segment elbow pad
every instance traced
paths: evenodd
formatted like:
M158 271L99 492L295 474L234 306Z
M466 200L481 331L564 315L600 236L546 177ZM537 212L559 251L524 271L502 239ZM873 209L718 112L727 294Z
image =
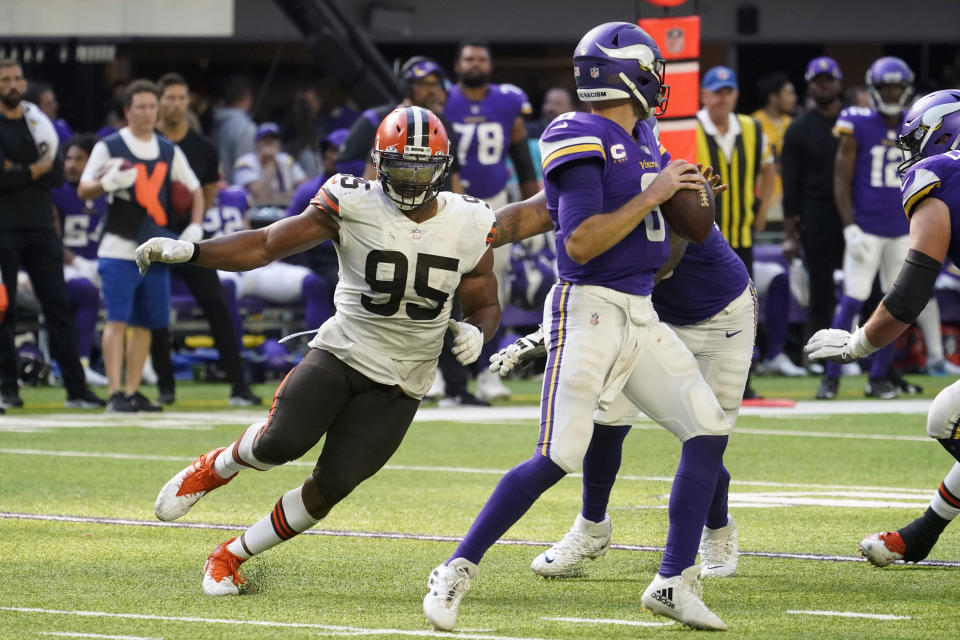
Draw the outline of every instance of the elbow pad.
M899 321L910 325L923 310L929 301L933 291L935 282L941 267L941 263L921 252L911 249L908 253L903 266L892 289L885 295L882 302L890 314Z
M515 168L518 180L520 183L536 181L537 177L533 164L527 139L512 143L509 148L510 156Z

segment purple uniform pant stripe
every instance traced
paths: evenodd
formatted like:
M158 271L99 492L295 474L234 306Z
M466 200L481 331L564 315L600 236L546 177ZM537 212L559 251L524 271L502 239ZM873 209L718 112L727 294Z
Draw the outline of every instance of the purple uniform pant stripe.
M551 306L551 347L550 360L544 376L544 383L542 392L541 407L540 453L544 456L549 456L549 443L553 423L555 419L556 398L560 384L560 370L563 358L563 351L566 334L567 307L569 299L570 283L564 283L554 289Z

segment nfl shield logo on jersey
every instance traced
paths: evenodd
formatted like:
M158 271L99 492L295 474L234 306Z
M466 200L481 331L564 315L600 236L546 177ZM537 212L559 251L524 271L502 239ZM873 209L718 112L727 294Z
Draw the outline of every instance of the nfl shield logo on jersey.
M411 231L411 240L415 241L419 240L422 236L422 232L420 229L416 228Z
M590 68L590 76L595 79L599 77L599 68L596 66L594 66Z
M683 51L685 44L684 32L682 28L672 28L666 32L666 49L672 53L680 53Z
M597 313L592 313L591 316L590 321L591 325L596 326L599 324L599 317Z

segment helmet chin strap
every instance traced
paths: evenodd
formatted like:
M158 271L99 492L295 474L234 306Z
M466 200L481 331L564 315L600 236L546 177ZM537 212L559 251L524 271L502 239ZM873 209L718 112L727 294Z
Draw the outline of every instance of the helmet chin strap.
M626 73L620 72L618 76L631 92L636 99L640 102L645 112L650 113L651 110L647 101L640 91L638 89L633 81L629 79Z

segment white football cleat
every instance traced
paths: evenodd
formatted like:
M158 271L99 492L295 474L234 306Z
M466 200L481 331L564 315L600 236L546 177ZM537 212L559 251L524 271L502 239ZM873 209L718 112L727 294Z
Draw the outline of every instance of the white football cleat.
M237 474L226 479L220 478L213 469L215 459L225 448L219 448L202 455L195 460L191 465L182 470L167 482L158 494L155 504L155 516L162 521L171 521L181 517L187 513L197 501L210 491L229 482Z
M872 533L859 543L859 551L867 560L871 564L878 567L884 567L904 558L905 550L905 545L899 532Z
M209 556L205 564L202 585L203 594L210 596L239 595L239 586L246 582L238 567L246 560L239 558L226 548L235 538L222 542Z
M585 559L597 559L603 556L609 548L612 534L611 519L606 514L602 522L595 523L583 518L582 514L578 514L574 524L563 538L549 549L538 555L532 562L530 567L533 572L543 577L556 577L576 574L575 568Z
M445 381L442 373L439 368L435 371L435 376L432 384L430 388L424 396L425 399L436 400L444 397L446 389Z
M472 578L476 576L478 569L477 565L463 558L457 558L446 564L441 564L432 571L428 580L427 593L423 601L423 612L427 622L437 630L448 631L452 630L456 622L459 603L465 594L469 590Z
M482 367L477 377L476 396L482 400L489 402L510 398L512 394L510 390L504 383L500 375L489 371L486 367Z
M715 630L726 630L727 628L723 621L706 607L702 600L702 586L698 578L700 571L699 565L692 565L677 576L666 578L658 574L644 592L641 601L642 607L655 615L666 616L694 629Z
M762 367L765 372L769 374L790 377L799 377L808 375L807 370L793 363L786 353L781 352L776 356L767 360L762 363Z
M699 548L701 569L700 578L727 577L735 575L738 564L738 535L735 521L732 516L728 515L728 524L722 528L714 529L704 527Z

